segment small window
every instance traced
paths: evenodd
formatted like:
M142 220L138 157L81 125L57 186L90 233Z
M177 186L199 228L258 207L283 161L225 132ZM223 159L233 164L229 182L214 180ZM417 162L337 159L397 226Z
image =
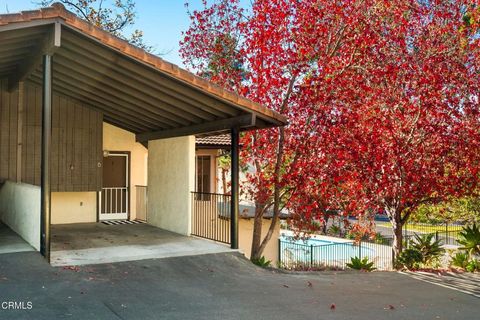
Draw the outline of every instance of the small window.
M196 192L205 193L211 193L211 156L197 156L196 167Z

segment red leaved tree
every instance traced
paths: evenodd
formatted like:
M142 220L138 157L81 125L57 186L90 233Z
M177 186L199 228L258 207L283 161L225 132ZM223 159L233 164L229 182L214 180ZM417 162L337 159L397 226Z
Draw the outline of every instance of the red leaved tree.
M245 133L242 138L244 147L241 158L243 163L254 169L247 175L248 183L243 185L242 192L255 202L254 230L251 256L253 260L260 258L266 245L271 238L281 211L304 185L309 194L321 195L319 188L327 186L309 175L304 165L316 154L311 146L321 137L313 133L320 132L323 119L311 120L311 102L305 98L313 93L303 86L309 74L317 72L321 59L332 58L341 51L338 44L346 37L339 22L335 19L333 11L325 11L321 40L315 45L322 54L310 52L311 44L304 38L311 35L299 33L305 15L303 11L312 9L295 1L255 1L250 9L242 9L237 0L221 0L209 5L205 0L203 10L191 12L192 25L185 33L181 46L181 53L186 64L203 76L289 117L290 125L286 127ZM319 206L312 196L312 203L290 207L299 212L297 221L304 221L322 215L327 206ZM262 232L262 218L268 210L273 212L270 227ZM335 68L341 68L345 63L338 62Z
M372 42L363 54L359 64L354 63L346 72L355 86L345 85L343 77L331 79L338 92L335 101L325 101L321 95L318 103L334 105L336 115L334 124L323 142L336 161L337 175L345 182L344 189L348 198L357 202L356 211L383 209L391 221L394 233L394 248L397 255L402 249L402 228L415 208L422 204L441 201L450 196L461 196L474 194L479 181L480 150L479 101L480 84L478 22L471 19L474 12L478 18L479 6L472 1L433 1L422 3L404 1L391 6L377 6L369 17L369 36ZM325 90L324 85L320 83L316 90Z
M209 4L204 0L202 9L191 13L192 22L181 44L181 53L187 65L205 77L288 116L290 123L288 127L246 133L243 137L244 150L241 159L254 168L244 190L256 203L251 259L258 259L272 235L282 207L291 208L295 222L308 226L313 218L320 218L330 209L343 209L346 213L361 214L368 210L386 209L395 232L397 252L401 250L401 227L408 218L409 212L420 203L439 200L446 195L459 195L469 193L477 183L478 109L478 8L477 1L413 1L362 0L345 2L314 0L255 0L250 8L241 8L238 0L219 0ZM274 211L271 226L262 238L262 217L268 209Z

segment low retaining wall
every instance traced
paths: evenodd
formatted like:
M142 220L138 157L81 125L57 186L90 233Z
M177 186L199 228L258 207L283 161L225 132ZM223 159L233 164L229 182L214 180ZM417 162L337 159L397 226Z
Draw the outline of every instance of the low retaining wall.
M40 250L40 187L31 185L6 181L0 188L0 220L36 249Z

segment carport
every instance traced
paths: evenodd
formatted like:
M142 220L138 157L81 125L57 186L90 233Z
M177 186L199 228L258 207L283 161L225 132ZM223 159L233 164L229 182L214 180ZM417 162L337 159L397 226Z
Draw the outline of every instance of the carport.
M148 213L151 218L150 225L189 237L191 228L191 208L190 193L193 189L195 137L230 133L232 144L231 248L238 248L238 144L240 131L285 125L286 120L284 116L202 79L85 22L59 4L39 10L0 15L0 54L1 120L2 128L0 178L7 180L7 186L0 189L0 200L7 201L17 198L18 206L0 213L0 219L9 221L9 227L26 239L50 261L50 253L52 192L97 192L101 186L102 148L102 122L108 123L136 135L136 141L147 147L149 152L148 179ZM27 210L21 203L31 202L31 208ZM40 195L39 203L28 192ZM33 234L39 230L40 238Z

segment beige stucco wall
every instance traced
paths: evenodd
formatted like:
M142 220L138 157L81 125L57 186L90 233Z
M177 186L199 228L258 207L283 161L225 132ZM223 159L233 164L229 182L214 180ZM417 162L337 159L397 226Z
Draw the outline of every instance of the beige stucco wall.
M191 229L191 197L190 192L194 190L195 168L195 136L189 136L187 137L182 137L149 141L148 189L147 194L148 199L147 206L147 222L152 225L174 232L185 235L190 235Z
M147 163L148 151L142 144L135 142L135 134L104 122L103 127L103 149L110 151L130 151L130 219L133 220L136 218L136 185L147 185Z
M252 240L253 236L253 227L254 219L244 219L240 218L239 221L239 249L244 253L247 258L250 258ZM278 261L278 240L280 233L280 223L277 223L273 234L271 239L264 250L263 255L266 259L272 261L272 266L276 266ZM263 219L262 232L262 240L271 224L271 219Z
M53 192L51 195L51 224L62 224L77 223L96 222L97 220L97 203L96 205L97 197L96 192Z
M6 181L4 185L0 187L0 220L9 227L37 250L40 250L40 187L31 185Z

